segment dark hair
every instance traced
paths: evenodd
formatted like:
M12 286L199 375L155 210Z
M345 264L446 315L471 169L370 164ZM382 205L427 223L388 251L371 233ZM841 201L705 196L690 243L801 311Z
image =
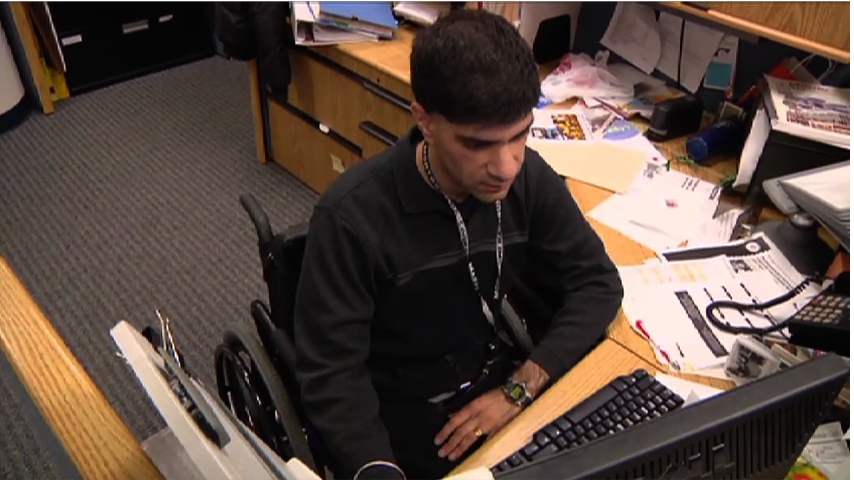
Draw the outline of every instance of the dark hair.
M517 121L525 116L537 105L540 94L540 82L538 68L530 48L510 22L500 16L482 10L454 10L441 17L432 25L420 31L415 38L410 59L411 84L415 100L429 113L437 113L457 124L505 124Z

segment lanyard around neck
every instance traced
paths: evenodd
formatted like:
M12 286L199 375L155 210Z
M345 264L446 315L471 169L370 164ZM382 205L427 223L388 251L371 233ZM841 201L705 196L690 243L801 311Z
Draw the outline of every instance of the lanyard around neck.
M448 204L454 215L460 238L468 265L471 281L475 290L481 301L483 312L490 324L495 328L495 321L491 310L481 293L479 282L470 255L470 243L466 225L456 204L441 189L432 170L429 158L428 144L424 141L422 155L422 162L428 179L432 187L442 195ZM497 274L494 287L493 300L498 301L500 294L500 283L504 252L502 225L502 209L500 200L495 200L497 224L497 229L495 243Z

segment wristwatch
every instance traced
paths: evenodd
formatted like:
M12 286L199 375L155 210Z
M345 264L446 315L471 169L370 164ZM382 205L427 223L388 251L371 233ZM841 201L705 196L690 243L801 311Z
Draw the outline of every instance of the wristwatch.
M533 399L525 383L525 382L518 381L510 378L503 387L503 391L509 400L513 403L524 408L530 405L533 401Z

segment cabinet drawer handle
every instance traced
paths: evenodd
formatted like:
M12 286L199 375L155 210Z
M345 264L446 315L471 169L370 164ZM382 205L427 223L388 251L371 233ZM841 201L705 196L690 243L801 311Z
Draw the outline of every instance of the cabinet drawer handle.
M387 90L376 85L372 82L367 80L363 80L362 84L364 88L376 95L395 105L408 112L410 111L410 102L403 98Z
M397 141L397 137L372 122L366 121L359 124L359 128L381 142L389 146L394 145Z

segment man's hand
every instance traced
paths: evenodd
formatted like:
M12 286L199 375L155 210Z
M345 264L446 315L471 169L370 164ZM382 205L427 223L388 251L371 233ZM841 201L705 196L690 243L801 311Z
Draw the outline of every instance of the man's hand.
M464 454L482 435L489 435L495 433L522 411L521 407L514 404L509 400L501 389L495 389L484 394L473 401L456 413L435 438L436 445L442 445L439 453L439 457L447 457L449 461L454 461Z

